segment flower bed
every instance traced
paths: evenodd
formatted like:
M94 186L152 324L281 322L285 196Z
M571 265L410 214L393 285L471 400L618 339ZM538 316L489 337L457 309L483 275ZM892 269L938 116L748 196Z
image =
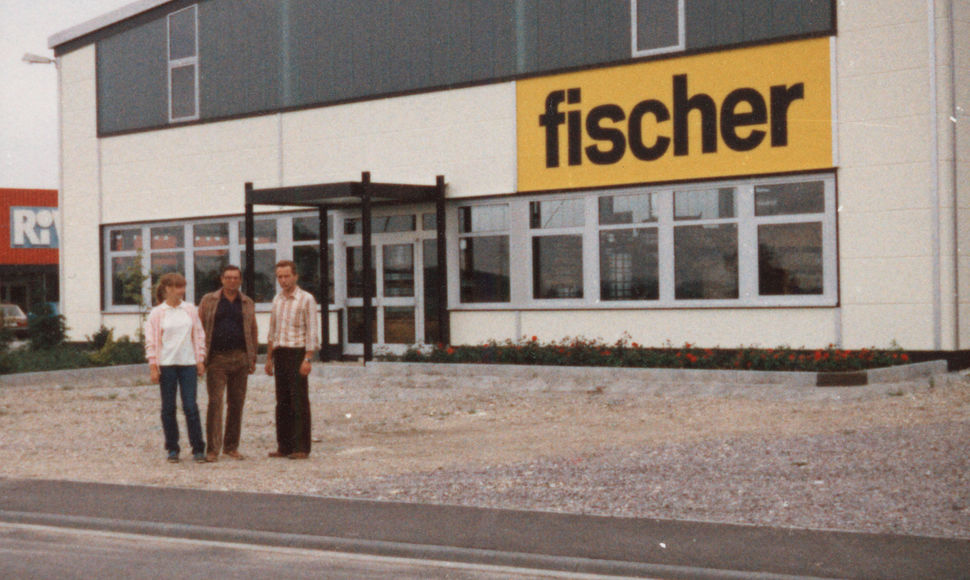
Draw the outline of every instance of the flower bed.
M911 358L896 345L887 349L867 348L854 350L840 349L832 345L822 349L793 348L785 346L774 348L741 347L733 349L699 348L689 343L679 347L668 344L663 347L647 347L623 338L612 344L584 338L565 338L559 341L542 342L534 336L517 341L491 342L480 345L437 345L433 347L412 347L399 357L383 356L385 360L416 362L624 367L643 368L683 368L781 371L844 372L886 367L909 363Z

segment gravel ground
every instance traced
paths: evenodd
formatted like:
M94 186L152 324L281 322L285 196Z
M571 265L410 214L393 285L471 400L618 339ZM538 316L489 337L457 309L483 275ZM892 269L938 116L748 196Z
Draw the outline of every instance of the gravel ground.
M0 477L56 479L425 502L622 516L648 517L970 538L970 375L952 374L929 381L846 389L779 390L727 388L613 389L605 385L565 389L543 384L512 385L493 380L462 378L460 385L440 377L409 377L405 380L314 377L311 383L315 446L309 461L269 459L266 452L275 449L272 379L255 375L250 382L241 450L248 460L221 459L217 464L165 463L156 385L105 387L0 387ZM200 385L200 408L205 409L204 385Z

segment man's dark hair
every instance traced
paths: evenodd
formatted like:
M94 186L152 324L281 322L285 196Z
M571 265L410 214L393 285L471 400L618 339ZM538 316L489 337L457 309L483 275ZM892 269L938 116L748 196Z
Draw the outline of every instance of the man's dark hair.
M223 266L220 272L220 278L228 271L232 270L239 271L241 275L241 269L237 266L232 264L228 264L224 266Z

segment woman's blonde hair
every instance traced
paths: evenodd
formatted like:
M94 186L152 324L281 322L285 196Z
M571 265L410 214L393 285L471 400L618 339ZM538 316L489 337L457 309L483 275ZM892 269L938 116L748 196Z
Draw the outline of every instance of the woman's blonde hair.
M159 279L155 289L155 296L157 303L161 303L165 301L167 289L171 287L185 287L187 284L186 280L181 274L172 272L162 275Z

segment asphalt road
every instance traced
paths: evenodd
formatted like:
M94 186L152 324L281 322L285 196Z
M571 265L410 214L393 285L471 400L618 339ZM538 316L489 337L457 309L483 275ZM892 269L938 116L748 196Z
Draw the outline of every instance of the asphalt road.
M100 578L206 580L213 578L252 580L265 578L312 579L482 580L487 579L534 580L542 579L593 580L604 576L550 572L503 567L337 553L324 551L238 544L19 524L0 523L0 578L16 578L21 580L58 578L62 580Z

